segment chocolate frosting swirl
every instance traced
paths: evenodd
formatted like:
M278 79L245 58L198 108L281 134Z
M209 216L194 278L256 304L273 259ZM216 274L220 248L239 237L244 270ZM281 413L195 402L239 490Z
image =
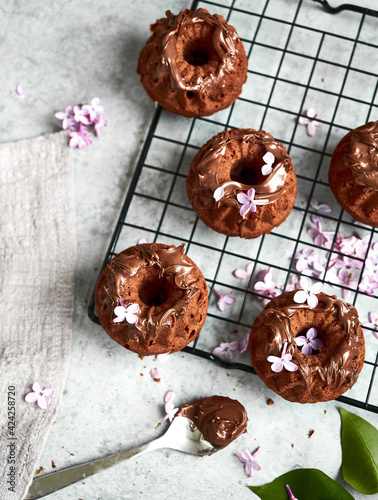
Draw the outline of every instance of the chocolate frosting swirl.
M350 146L350 153L345 155L345 162L350 168L353 174L356 183L365 187L370 190L378 190L378 121L374 122L370 122L352 131Z
M282 144L274 139L270 134L262 130L247 132L243 129L233 129L232 131L227 130L215 136L209 146L204 149L204 154L198 159L199 181L199 187L206 195L206 190L210 189L211 195L220 186L224 188L224 196L217 202L218 206L223 205L239 208L240 204L237 199L238 192L245 192L251 188L255 188L255 195L254 200L256 205L264 205L274 203L286 190L284 186L287 175L287 171L291 163L290 158ZM230 179L220 184L219 177L219 167L227 148L228 144L241 138L244 143L251 143L263 146L267 152L271 152L275 158L275 164L271 173L261 183L254 185L247 185Z
M119 254L107 265L108 275L108 284L106 290L108 306L111 310L119 305L119 299L123 301L126 307L136 301L129 298L125 293L127 282L143 268L154 268L160 278L170 278L179 292L176 296L174 302L167 300L162 304L157 306L148 306L138 299L139 310L136 324L113 323L113 328L123 328L126 337L140 343L147 344L158 336L163 328L173 326L176 318L184 314L190 300L199 292L193 272L193 264L184 253L184 245L178 246L167 246L153 243L135 245L132 253L123 252Z
M301 375L292 382L292 386L297 385L311 386L314 381L318 376L330 386L336 389L343 385L350 387L356 382L359 372L355 370L354 361L363 346L363 340L358 334L357 330L359 323L357 311L353 306L335 297L321 293L317 295L320 303L314 308L310 308L306 303L300 304L293 302L289 305L267 308L263 311L264 315L264 322L274 333L273 340L267 346L265 351L266 357L270 355L279 356L282 351L283 343L288 343L286 352L292 355L292 360L298 367L298 371L293 373ZM336 313L337 323L342 333L342 338L335 352L327 353L327 335L333 336L337 332L325 332L324 347L320 350L319 355L304 356L296 346L291 323L293 316L301 309L307 309L315 313L322 314L326 317Z
M172 88L206 94L218 94L219 90L224 84L223 78L225 73L231 73L234 69L237 60L238 52L234 41L238 39L237 35L226 22L218 17L211 15L204 9L200 8L193 12L187 11L180 12L177 16L168 11L166 13L168 20L168 25L170 29L164 37L162 41L162 67L169 71ZM204 23L213 28L212 35L212 45L219 59L219 63L215 72L205 76L197 76L194 82L188 83L180 72L177 63L177 41L179 37L186 28L197 23Z
M244 406L240 403L227 397L217 396L201 399L190 404L183 405L175 415L189 418L203 434L205 439L211 443L215 448L223 448L229 444L247 430L248 417Z

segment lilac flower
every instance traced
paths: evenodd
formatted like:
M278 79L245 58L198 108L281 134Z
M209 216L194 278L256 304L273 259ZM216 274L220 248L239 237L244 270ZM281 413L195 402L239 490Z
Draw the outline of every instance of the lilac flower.
M232 352L233 351L237 350L239 346L239 342L237 341L233 341L229 343L221 343L219 347L214 348L212 352L214 356L216 356L220 358L224 355L225 360L230 363L234 361L234 356Z
M25 98L26 94L22 86L19 84L16 89L16 93L14 97L21 100Z
M232 304L236 301L236 298L232 296L232 290L228 290L227 292L223 294L214 289L213 288L214 293L219 297L217 304L218 307L222 312L225 311L228 306Z
M250 334L250 330L248 330L248 331L241 340L238 345L238 349L240 353L242 353L246 351L248 347L249 343Z
M378 283L378 261L377 259L368 257L365 262L365 267L364 274L368 275L375 283ZM359 261L360 267L362 267L362 263L360 262Z
M321 215L312 215L312 221L315 223L319 221L320 222L324 219L320 216L323 215L327 215L331 213L331 208L329 205L325 204L319 204L317 199L314 197L312 197L310 202L310 206Z
M86 131L85 127L81 126L78 130L79 131L73 131L69 134L71 138L69 142L69 146L73 148L77 146L80 150L81 149L91 144L92 144L92 142L90 134Z
M302 274L311 275L316 277L320 277L325 271L325 267L321 263L320 256L315 253L313 249L306 247L302 251L298 252L294 255L294 260L296 260L296 269Z
M253 268L254 268L254 264L252 261L245 266L245 270L241 269L236 269L233 274L234 274L235 277L239 279L243 279L252 274Z
M138 321L138 317L136 313L138 313L140 308L138 304L131 304L126 307L123 301L120 298L119 301L120 305L114 308L114 314L118 317L112 321L116 323L126 320L126 322L130 324L134 324Z
M292 362L291 363L292 356L286 352L287 346L287 342L285 342L283 346L282 352L280 358L275 356L269 355L266 360L272 363L271 367L272 371L277 373L282 371L283 367L290 371L296 371L298 368L298 366Z
M316 328L312 327L307 331L306 336L298 336L294 339L298 347L302 347L301 352L306 355L311 355L312 350L317 350L322 349L324 345L321 339L317 339L317 332Z
M153 368L150 373L154 381L160 382L161 378L162 375L160 370L158 369L160 368Z
M104 116L103 112L102 114L98 115L93 121L94 128L96 133L97 138L98 137L101 135L102 131L103 128L107 125L107 121L104 117Z
M168 419L171 423L173 419L179 408L174 408L173 400L175 399L175 394L172 390L168 390L170 391L167 391L164 398L166 415L164 417L158 425L162 424L162 423Z
M258 471L261 470L261 466L259 465L255 459L260 450L260 446L251 456L250 452L248 450L244 449L240 452L236 453L237 457L238 458L240 462L245 464L244 468L245 472L248 477L252 477L252 470Z
M238 201L241 205L240 210L240 214L243 218L249 211L253 212L256 212L256 205L254 201L255 192L255 188L250 188L247 192L247 194L242 192L238 193L237 198Z
M76 123L81 123L84 125L89 125L92 121L88 118L89 112L87 108L83 106L82 107L75 105L77 106L73 106L74 119Z
M307 117L299 117L298 122L299 124L308 126L307 127L307 134L311 137L315 135L316 131L316 127L322 125L320 124L322 123L317 120L317 116L318 116L315 111L314 108L309 108L306 113Z
M304 276L300 278L300 284L302 289L296 292L293 299L296 303L307 303L310 308L315 308L318 303L318 298L315 296L323 290L324 283L318 282L311 286L311 281L308 277Z
M362 280L358 286L359 290L371 296L374 295L374 290L378 287L378 283L375 283L369 275L364 275L362 279Z
M378 339L378 330L377 332L378 326L378 314L374 312L369 312L368 317L369 322L366 322L362 324L363 327L367 327L374 328L376 331L373 332L375 337Z
M286 485L285 486L289 495L289 500L298 500L293 494L288 484Z
M94 122L97 117L97 113L96 112L92 106L87 104L82 106L81 111L84 113L86 113L86 116L89 116L89 122L92 123ZM82 120L77 120L80 121Z
M326 232L322 231L321 222L317 220L316 225L318 227L314 228L312 227L308 229L308 233L313 240L315 244L316 245L320 247L324 246L324 247L328 248L330 243L330 240L328 236L332 236L333 238L334 232Z
M48 409L50 405L50 399L54 394L54 390L50 388L44 388L41 383L35 382L32 387L33 392L28 393L25 397L25 401L28 403L33 403L37 402L38 406L42 409Z
M342 235L338 243L338 250L342 253L351 256L363 259L365 257L368 246L368 242L370 235L366 236L362 239L355 235L353 235L347 238Z
M258 281L254 284L254 289L256 292L269 298L269 299L266 298L262 299L263 304L266 305L272 297L273 298L282 293L277 284L273 281L272 276L271 269L270 266L267 270L263 270L258 273ZM262 297L257 297L260 299Z
M263 156L263 160L265 163L261 169L262 174L265 176L269 175L273 170L273 164L275 160L275 159L274 155L270 152L268 152Z
M55 117L60 120L63 120L62 125L61 125L63 130L66 130L73 126L75 123L73 111L73 106L69 106L63 111L55 113Z
M215 201L219 201L224 195L224 188L222 186L218 186L220 187L216 188L213 194L213 199L214 197Z

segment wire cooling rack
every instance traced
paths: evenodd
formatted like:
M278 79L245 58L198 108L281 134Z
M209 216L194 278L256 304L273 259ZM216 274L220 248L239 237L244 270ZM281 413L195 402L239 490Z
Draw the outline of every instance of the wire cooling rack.
M333 10L325 0L221 0L217 1L194 1L192 9L203 7L214 13L222 14L237 30L244 44L249 60L248 80L239 99L229 108L206 118L188 119L173 115L157 107L102 267L117 253L137 243L140 238L171 244L186 243L186 253L199 265L208 283L210 298L207 320L200 335L185 351L213 361L229 369L234 368L254 373L247 352L239 355L235 362L228 363L212 355L213 348L223 342L241 339L263 307L262 299L267 298L253 290L259 271L270 268L274 280L285 288L300 276L293 256L307 247L315 251L323 261L325 270L320 277L325 284L324 292L334 294L349 293L348 301L357 307L362 322L367 321L368 312L377 310L377 294L369 296L359 290L358 285L363 279L365 260L359 257L357 283L346 286L337 282L330 264L336 253L343 259L343 254L315 244L307 231L309 227L315 227L310 217L316 214L310 202L313 197L331 206L331 214L323 215L322 229L332 235L331 249L335 245L337 232L349 236L356 232L372 246L376 237L374 229L354 222L337 204L327 183L330 157L337 143L348 131L368 121L378 119L378 36L374 18L378 12L357 6L352 13L346 5ZM191 161L198 150L208 139L220 131L231 127L265 129L286 146L295 166L298 180L298 194L294 209L288 219L271 233L254 240L226 237L207 228L193 211L186 195L185 181ZM366 360L358 381L348 394L339 398L343 402L378 413L378 384L376 374L378 364L377 341L372 327L365 330ZM298 116L305 116L310 107L314 107L322 121L313 138L306 135L306 128L298 123ZM223 293L231 288L236 301L223 312L219 311L214 289ZM253 272L244 279L237 279L233 274L234 269L243 268L253 261ZM89 306L89 317L99 324L95 311L93 293Z

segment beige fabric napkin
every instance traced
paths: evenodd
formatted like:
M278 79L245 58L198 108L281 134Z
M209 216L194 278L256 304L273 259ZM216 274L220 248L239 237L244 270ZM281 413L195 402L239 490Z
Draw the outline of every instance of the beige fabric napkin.
M26 140L0 145L0 500L17 500L23 498L33 477L41 453L54 419L66 378L70 351L74 294L74 277L76 246L74 211L72 150L67 146L67 135L63 132ZM37 403L29 404L24 401L25 395L31 391L34 382L39 382L45 387L54 389L51 405L47 410L40 409Z

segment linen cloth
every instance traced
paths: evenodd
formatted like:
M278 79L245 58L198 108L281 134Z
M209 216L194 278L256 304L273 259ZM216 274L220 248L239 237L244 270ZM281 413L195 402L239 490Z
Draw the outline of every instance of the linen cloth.
M72 150L68 147L66 133L63 132L0 145L0 418L0 500L23 499L38 465L38 461L55 416L66 378L69 360L74 299L74 277L76 250L73 185L73 171ZM55 390L49 410L41 410L36 403L28 404L24 399L35 381ZM13 398L15 402L14 421L12 406Z

